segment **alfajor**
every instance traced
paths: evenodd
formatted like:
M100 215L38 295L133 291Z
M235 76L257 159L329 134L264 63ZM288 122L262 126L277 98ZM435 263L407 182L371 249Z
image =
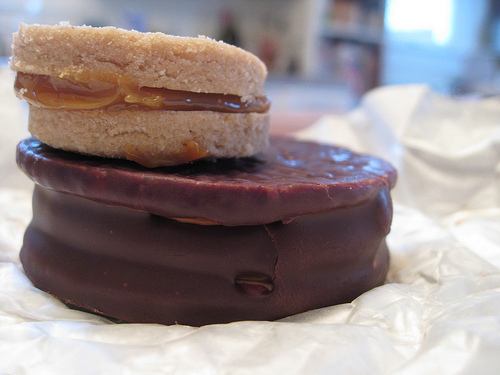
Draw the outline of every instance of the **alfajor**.
M108 27L71 26L63 24L55 26L21 24L18 32L14 34L13 51L10 66L17 74L15 89L17 95L29 103L29 130L39 140L55 148L92 155L133 160L147 167L175 165L205 157L245 157L257 154L268 146L269 111L270 103L263 90L267 72L265 65L254 55L242 49L204 37L193 38L166 35L162 33L145 33Z

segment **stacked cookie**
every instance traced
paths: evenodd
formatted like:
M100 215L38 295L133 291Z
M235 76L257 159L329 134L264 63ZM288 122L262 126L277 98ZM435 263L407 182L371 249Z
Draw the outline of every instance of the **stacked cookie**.
M271 320L317 308L350 301L366 291L385 282L390 256L385 242L392 220L391 188L395 185L396 171L389 163L368 155L360 155L342 148L284 138L268 138L269 102L263 91L266 69L258 58L241 49L205 38L186 38L107 28L23 25L15 36L11 67L17 71L16 93L30 104L29 128L34 136L20 142L17 149L18 166L36 183L33 198L33 218L26 231L20 256L26 273L34 285L64 301L68 305L124 321L198 325L246 320Z
M131 159L148 166L172 165L204 157L242 157L254 155L267 147L270 103L264 94L264 83L267 72L263 63L253 55L239 48L206 38L193 38L170 36L160 33L142 33L108 27L104 28L26 25L22 24L14 39L11 68L17 72L16 93L30 104L29 131L41 141L56 148L99 156Z

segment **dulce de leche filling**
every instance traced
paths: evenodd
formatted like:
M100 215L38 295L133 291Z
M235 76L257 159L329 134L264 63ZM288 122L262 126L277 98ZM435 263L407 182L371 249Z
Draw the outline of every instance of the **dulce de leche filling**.
M132 145L128 145L124 150L126 158L135 162L148 168L154 168L164 166L169 166L181 164L197 160L209 156L209 152L193 140L189 140L184 144L180 153L173 155L167 155L163 157L151 157L151 155L146 154Z
M199 93L161 88L145 87L136 85L117 75L103 75L83 79L65 78L18 72L15 84L15 91L18 96L32 105L48 109L80 110L89 109L107 109L111 110L129 108L177 111L211 111L233 113L266 113L270 107L270 100L265 96L257 97L252 101L242 101L241 96L212 93Z

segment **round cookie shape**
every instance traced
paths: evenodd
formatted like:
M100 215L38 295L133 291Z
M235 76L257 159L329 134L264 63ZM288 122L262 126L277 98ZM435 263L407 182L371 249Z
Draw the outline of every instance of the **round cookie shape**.
M45 188L86 198L96 202L145 212L164 217L203 221L229 226L266 224L278 221L288 222L299 216L330 211L339 208L353 207L371 200L382 192L390 190L396 182L396 171L392 165L376 157L357 154L346 149L333 146L295 140L290 138L271 138L270 147L257 157L202 160L178 166L148 169L128 161L85 156L51 148L32 137L19 143L17 150L17 161L20 168L35 182Z
M33 197L33 218L25 233L20 258L27 276L35 286L55 296L71 306L129 322L149 322L167 324L203 325L244 320L273 320L313 309L349 302L366 291L383 284L389 267L389 255L385 240L392 211L387 189L366 203L353 207L300 217L287 224L280 222L261 225L229 226L210 226L184 223L134 210L101 204L76 196L58 192L36 185Z
M144 86L196 92L240 95L244 99L264 95L264 82L267 72L265 65L254 55L240 48L204 37L193 38L168 35L161 33L146 33L109 27L72 26L63 24L55 26L21 24L17 33L14 34L13 53L10 63L11 69L22 72L60 77L71 77L84 80L92 76L113 74Z
M58 25L54 26L21 24L14 38L10 66L17 74L14 89L17 96L29 104L28 129L33 136L54 148L96 156L132 160L147 167L176 165L203 158L246 157L259 153L268 146L270 100L264 94L264 84L267 73L264 63L256 56L240 48L204 37L193 38L168 35L161 33L146 33L109 27L98 28L85 26Z

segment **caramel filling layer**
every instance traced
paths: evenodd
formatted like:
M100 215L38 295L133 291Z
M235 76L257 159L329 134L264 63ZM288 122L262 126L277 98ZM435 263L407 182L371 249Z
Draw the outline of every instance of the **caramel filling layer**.
M178 154L170 155L166 155L163 157L153 157L150 155L144 153L132 145L125 146L125 157L129 160L133 161L148 168L154 168L164 166L178 165L196 160L209 156L209 152L194 141L190 139L187 143L183 144L183 150Z
M143 109L177 111L209 111L233 113L266 113L270 107L270 100L264 96L256 98L252 101L242 101L240 96L210 93L200 93L159 88L137 86L116 75L85 79L64 78L18 72L15 84L15 91L18 96L32 105L48 109L80 110L89 109L109 109L138 108Z

